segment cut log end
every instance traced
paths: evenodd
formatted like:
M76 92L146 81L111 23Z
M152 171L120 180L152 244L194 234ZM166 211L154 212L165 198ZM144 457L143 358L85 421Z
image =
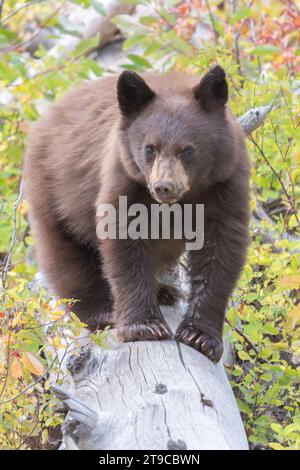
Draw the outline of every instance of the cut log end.
M270 112L273 108L273 104L269 104L269 105L251 109L238 119L239 122L241 126L245 133L245 134L249 135L250 134L260 126L262 125L265 119Z

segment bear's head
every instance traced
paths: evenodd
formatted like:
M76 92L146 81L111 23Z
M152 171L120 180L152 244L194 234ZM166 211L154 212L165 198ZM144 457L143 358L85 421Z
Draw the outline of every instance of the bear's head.
M173 203L180 200L186 194L208 187L229 177L235 167L238 143L235 137L236 125L226 105L228 98L228 87L224 70L220 66L216 65L206 73L199 82L187 75L166 74L164 78L148 75L144 79L133 72L125 71L120 75L117 85L117 95L121 118L122 145L125 150L125 167L138 179L146 184L155 200L161 203ZM178 78L179 82L167 84L167 80L174 81Z

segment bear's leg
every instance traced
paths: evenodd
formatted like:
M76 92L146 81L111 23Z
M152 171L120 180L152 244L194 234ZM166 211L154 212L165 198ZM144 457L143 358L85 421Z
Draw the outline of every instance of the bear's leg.
M114 308L114 318L118 332L118 338L123 341L152 340L158 340L170 338L172 334L168 326L163 317L158 305L157 294L158 285L155 274L157 267L157 263L149 241L140 239L136 240L107 239L101 241L100 248L103 261L104 272L110 283L115 301Z
M225 218L226 214L225 210L222 215L224 219L219 221L217 225L207 222L205 223L204 245L202 249L189 252L189 262L191 281L191 291L188 310L177 330L176 337L179 341L191 346L201 352L214 362L218 362L221 358L223 350L222 336L226 305L229 297L236 283L244 263L248 240L247 219L246 214L244 220L233 215L231 220Z
M90 330L102 329L107 325L112 324L113 301L109 284L102 275L99 258L99 253L81 245L67 235L58 227L52 226L50 227L45 224L37 223L33 223L33 230L36 240L36 246L38 262L42 272L45 276L50 288L54 290L57 295L62 298L79 300L73 304L72 310L78 316L80 320L87 324Z

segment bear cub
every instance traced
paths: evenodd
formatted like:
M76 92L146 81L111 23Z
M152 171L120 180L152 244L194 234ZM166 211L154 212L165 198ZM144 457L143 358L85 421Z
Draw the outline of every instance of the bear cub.
M248 240L249 198L249 166L244 134L228 107L228 86L224 70L217 64L199 80L197 76L176 72L169 72L160 76L148 73L141 76L129 71L83 84L67 93L31 129L25 159L25 194L29 204L30 223L35 240L38 263L50 286L61 298L78 299L72 310L93 330L109 324L116 326L119 339L124 341L169 339L172 335L158 307L161 303L173 304L176 300L176 289L161 284L158 280L162 274L177 262L185 247L185 238L129 239L113 238L99 239L97 235L97 208L103 204L111 204L118 209L119 196L126 196L128 205L138 203L150 208L154 204L204 204L204 243L202 248L188 251L188 264L191 286L187 311L176 332L176 339L200 351L214 362L219 361L223 352L222 334L226 305L244 264ZM198 222L193 219L189 222L194 226Z

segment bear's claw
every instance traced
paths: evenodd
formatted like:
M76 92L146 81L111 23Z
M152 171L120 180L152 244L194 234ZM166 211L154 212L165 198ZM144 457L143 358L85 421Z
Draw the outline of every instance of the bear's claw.
M178 329L175 336L176 340L180 341L187 345L192 347L197 350L203 354L212 361L216 363L221 359L223 351L223 345L222 338L217 336L213 336L193 327L186 326Z
M124 326L118 328L117 336L120 341L126 342L135 341L160 340L164 340L172 338L172 333L167 324L160 320L153 319L155 320L150 320L138 322Z

